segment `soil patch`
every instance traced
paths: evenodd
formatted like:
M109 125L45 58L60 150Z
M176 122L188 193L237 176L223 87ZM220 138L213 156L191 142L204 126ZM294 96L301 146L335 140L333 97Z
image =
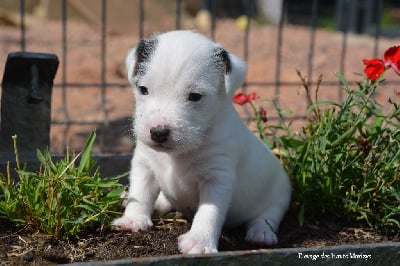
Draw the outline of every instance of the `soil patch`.
M0 265L52 265L76 262L104 261L120 259L143 257L153 257L180 254L177 248L177 237L190 229L190 223L182 219L170 220L155 219L153 228L147 232L129 233L112 231L108 228L103 229L98 228L82 233L76 239L62 240L57 240L43 234L28 234L21 231L16 231L6 225L0 229ZM389 242L400 242L400 235L386 235L376 232L367 226L358 224L349 226L348 222L327 218L306 223L302 228L297 224L297 219L289 213L283 221L278 234L279 244L275 248L331 246L350 244L359 244ZM230 230L224 230L220 238L219 251L253 250L261 248L244 242L245 231L242 227Z

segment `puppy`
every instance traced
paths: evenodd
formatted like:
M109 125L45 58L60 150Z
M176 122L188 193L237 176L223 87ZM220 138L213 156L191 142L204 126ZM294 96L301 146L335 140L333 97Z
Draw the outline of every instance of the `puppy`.
M126 62L130 84L134 89L136 104L134 130L137 141L131 165L128 202L123 216L113 221L113 228L121 230L135 232L148 229L152 226L151 215L154 209L164 213L173 209L193 218L191 230L178 238L178 249L183 253L208 253L217 252L218 242L223 225L230 227L245 225L247 229L246 240L261 245L272 245L277 243L276 232L280 222L289 205L291 190L289 179L279 161L263 143L244 125L232 104L231 99L234 92L243 83L246 73L246 66L244 62L204 36L191 31L171 31L141 42L129 52Z

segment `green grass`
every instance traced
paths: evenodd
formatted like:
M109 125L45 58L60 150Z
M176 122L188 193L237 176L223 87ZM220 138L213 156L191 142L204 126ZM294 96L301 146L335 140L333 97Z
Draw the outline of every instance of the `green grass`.
M39 172L30 172L21 167L19 162L16 137L13 138L16 156L18 183L11 178L9 167L7 175L0 177L0 220L6 220L29 231L38 231L59 238L74 236L82 230L95 226L101 227L109 224L119 213L121 200L120 196L125 187L118 182L123 175L109 178L101 178L99 169L92 157L92 149L96 135L93 131L82 152L75 156L66 155L63 160L53 162L51 155L48 150L42 152L37 150L37 156L41 163Z

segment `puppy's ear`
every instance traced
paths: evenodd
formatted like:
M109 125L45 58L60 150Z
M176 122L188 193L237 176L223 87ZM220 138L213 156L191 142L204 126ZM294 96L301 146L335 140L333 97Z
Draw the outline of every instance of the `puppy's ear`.
M136 77L140 75L144 75L146 73L147 67L156 48L157 40L156 38L146 40L141 40L138 45L130 50L126 58L126 65L129 83L133 86L135 83Z
M135 48L130 49L126 58L125 61L127 71L127 75L129 83L133 86L135 85L134 76L135 78L134 71L136 64L136 47L133 47Z
M234 55L229 53L224 49L219 47L214 50L214 57L217 61L219 66L223 68L224 73L225 77L225 82L226 92L228 96L233 97L234 93L244 82L247 71L247 67L245 63L240 59Z

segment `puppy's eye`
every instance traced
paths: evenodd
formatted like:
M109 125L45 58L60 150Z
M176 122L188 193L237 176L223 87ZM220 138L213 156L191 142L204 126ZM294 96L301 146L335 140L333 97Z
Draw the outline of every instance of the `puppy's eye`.
M202 97L202 95L198 93L190 93L188 97L188 100L191 101L195 102L199 101Z
M139 90L142 95L148 95L149 93L147 87L143 86L139 86Z

